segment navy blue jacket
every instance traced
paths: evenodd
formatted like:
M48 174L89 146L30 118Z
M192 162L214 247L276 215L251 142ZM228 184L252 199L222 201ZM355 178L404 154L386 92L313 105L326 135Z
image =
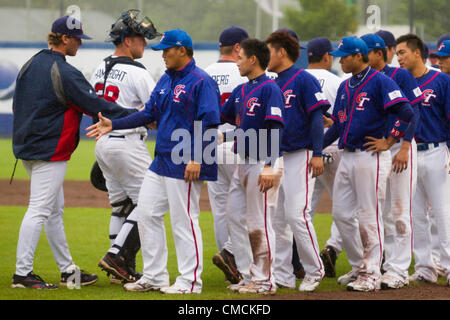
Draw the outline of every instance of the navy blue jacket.
M45 48L31 58L22 68L17 77L16 86L13 103L13 114L14 118L13 131L13 151L16 158L26 160L63 161L67 161L78 145L79 139L79 129L82 113L95 116L101 111L106 117L116 118L125 116L136 111L132 109L126 109L97 97L95 91L80 71L67 63L63 54Z

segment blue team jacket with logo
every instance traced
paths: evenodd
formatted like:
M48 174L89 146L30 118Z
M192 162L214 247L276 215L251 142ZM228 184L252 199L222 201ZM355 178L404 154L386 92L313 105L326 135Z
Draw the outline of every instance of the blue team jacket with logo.
M441 72L430 70L427 74L416 79L423 94L423 99L420 104L419 108L420 116L420 121L417 128L415 137L418 142L431 143L437 143L446 141L450 139L450 76Z
M398 104L409 103L408 99L404 95L396 83L385 75L373 69L368 70L366 68L363 72L348 79L341 84L338 90L332 117L338 129L339 135L339 148L342 149L345 147L350 148L367 149L362 145L369 141L364 137L369 136L377 138L381 138L385 135L386 125L388 118L389 109ZM362 82L354 88L350 86L358 81ZM407 123L400 126L408 126ZM327 132L326 137L330 134Z
M183 129L190 133L190 148L185 149L190 151L189 159L195 160L194 147L194 121L201 121L203 130L220 124L220 93L216 82L204 71L197 67L193 58L181 71L167 70L158 82L143 112L148 119L157 121L158 127L154 159L149 169L160 175L173 178L184 179L186 163L175 164L172 160L172 151L181 142L180 138L172 139L172 135L176 129ZM217 180L217 163L209 164L202 162L199 180L207 180L212 181ZM207 141L202 144L202 152L208 143Z
M33 56L22 68L17 78L16 89L13 102L13 151L16 158L26 160L63 161L69 160L79 141L79 128L82 112L95 117L100 111L107 117L113 118L126 116L137 110L126 109L97 97L96 93L80 71L67 63L63 54L51 50L45 49Z

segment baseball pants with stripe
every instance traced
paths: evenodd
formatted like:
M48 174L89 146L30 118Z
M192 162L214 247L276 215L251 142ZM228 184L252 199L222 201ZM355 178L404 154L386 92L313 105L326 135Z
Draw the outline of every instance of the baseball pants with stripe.
M310 211L311 207L311 201L316 179L312 179L312 173L309 173L309 164L312 155L312 151L303 149L295 152L283 152L284 164L284 174L279 193L277 210L274 220L274 227L276 234L276 239L275 262L274 271L276 282L287 287L295 288L295 276L293 273L293 267L291 263L292 255L292 240L294 236L297 246L298 254L305 271L305 277L317 279L322 279L324 275L324 270L322 262L319 255L320 251Z
M200 293L202 289L201 275L203 266L203 250L202 237L198 219L200 214L199 201L203 181L187 182L183 180L158 175L149 169L146 174L140 191L138 203L136 208L139 233L141 241L141 250L144 264L143 277L155 286L169 286L169 274L167 268L168 251L164 221L164 215L169 211L177 258L178 270L180 274L176 279L175 284L178 287L194 293Z
M411 220L413 199L415 191L417 179L417 148L414 139L411 144L408 164L408 168L400 173L391 172L387 185L386 200L385 206L383 210L383 217L385 237L384 240L385 260L383 267L386 273L398 278L403 281L407 280L408 276L408 270L411 263L412 253L412 222ZM393 159L400 149L402 140L390 149Z
M228 224L233 251L237 267L243 277L244 282L248 282L253 281L270 290L275 284L273 273L273 267L275 243L275 234L272 225L272 218L277 204L277 200L279 185L279 180L273 188L263 194L257 185L259 176L264 166L261 161L256 164L244 164L238 165L231 182L229 199L227 209ZM282 160L278 159L274 167L279 170L279 179L281 179L282 171Z
M362 151L358 149L354 152L344 150L336 175L333 194L333 205L332 210L333 218L340 233L343 238L343 242L349 262L353 269L358 271L358 275L371 277L376 280L382 275L380 270L382 261L384 234L382 216L382 209L385 203L387 179L391 170L391 155L390 151L381 152L374 155L370 152Z

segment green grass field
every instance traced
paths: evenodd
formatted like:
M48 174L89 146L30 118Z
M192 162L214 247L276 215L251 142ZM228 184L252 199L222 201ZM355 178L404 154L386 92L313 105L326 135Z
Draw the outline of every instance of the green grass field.
M98 260L103 256L109 247L109 225L110 213L109 209L78 208L72 207L65 209L64 221L67 238L72 256L75 262L83 269L99 275L99 281L93 285L76 290L64 288L54 291L44 291L16 289L10 289L11 278L15 270L15 258L18 235L20 226L26 207L0 207L0 300L92 300L132 300L195 299L215 300L220 299L242 299L244 296L227 291L223 273L213 265L211 260L216 251L213 229L213 220L210 212L202 212L200 216L200 224L202 232L204 251L204 269L202 275L204 287L201 295L173 296L167 296L157 293L135 293L125 292L121 286L110 284L106 274L97 267ZM95 142L82 140L69 163L65 180L88 180L90 169L95 159L94 150ZM58 283L60 275L43 231L35 256L34 271L47 281L53 283ZM14 158L12 154L11 140L5 139L0 139L0 153L4 155L0 160L0 179L9 179L14 163ZM330 234L331 214L316 214L314 222L315 228L318 235L320 248L323 248ZM175 252L168 214L166 216L167 235L169 251L168 268L172 283L178 275ZM346 289L338 285L336 279L324 278L317 291L342 291ZM337 270L338 277L351 269L343 252L337 262ZM16 172L15 179L29 179L20 162ZM278 289L277 295L293 294L299 291L288 289ZM149 140L148 147L153 156L154 143ZM138 270L142 270L142 259L139 253L138 260Z

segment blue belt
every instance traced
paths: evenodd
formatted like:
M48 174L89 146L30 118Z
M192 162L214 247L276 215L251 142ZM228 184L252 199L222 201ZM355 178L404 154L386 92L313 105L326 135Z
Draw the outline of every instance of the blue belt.
M433 145L436 149L439 145L439 143L431 143L429 144L425 144L417 145L417 151L425 151L430 149L430 145Z

